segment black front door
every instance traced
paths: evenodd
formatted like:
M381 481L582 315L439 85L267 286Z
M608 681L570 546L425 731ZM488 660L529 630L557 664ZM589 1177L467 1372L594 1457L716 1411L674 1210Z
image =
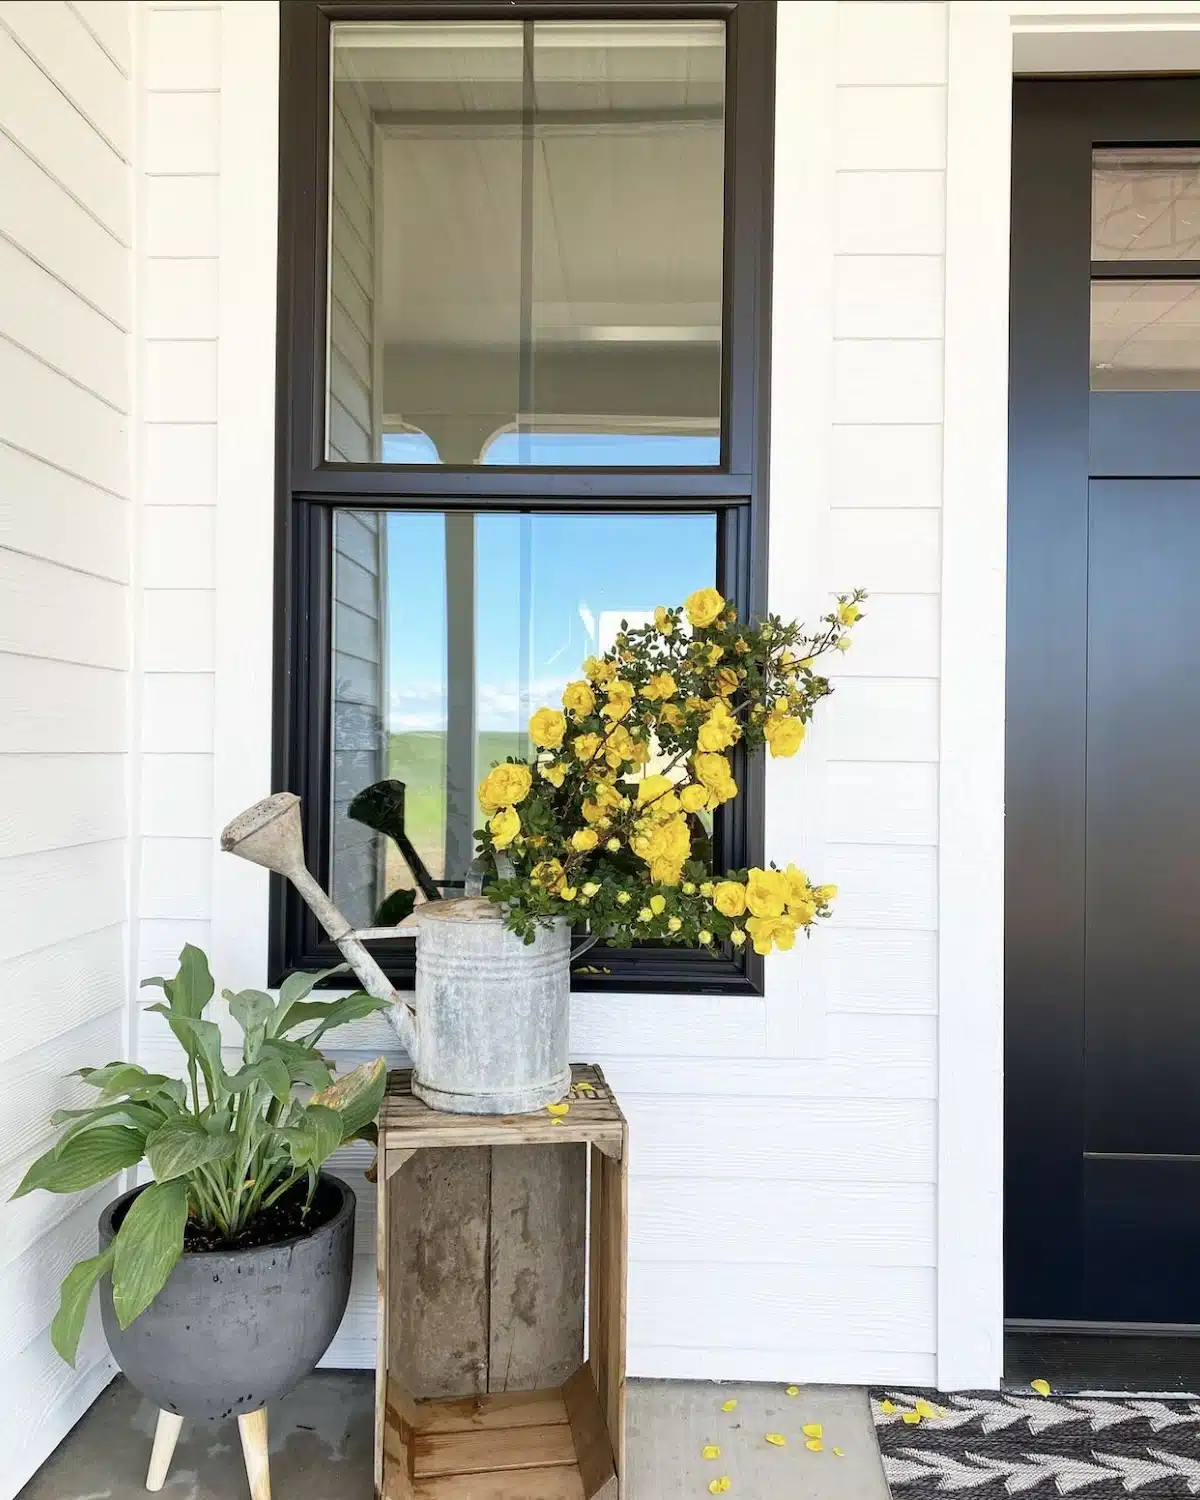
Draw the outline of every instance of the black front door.
M1012 267L1006 949L1006 1314L1010 1321L1200 1325L1200 79L1021 82L1015 86Z

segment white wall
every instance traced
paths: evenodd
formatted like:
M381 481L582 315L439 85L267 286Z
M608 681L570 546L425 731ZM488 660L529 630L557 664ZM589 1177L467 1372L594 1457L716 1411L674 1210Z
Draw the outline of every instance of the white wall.
M4 0L0 7L0 595L0 950L5 982L0 1027L0 1494L13 1495L110 1378L112 1368L94 1310L73 1371L59 1360L47 1337L62 1275L79 1255L94 1253L97 1217L111 1189L102 1187L82 1199L39 1194L7 1203L29 1162L52 1142L51 1111L80 1104L87 1091L68 1071L119 1056L126 1045L130 636L130 367L133 126L129 10L123 3Z

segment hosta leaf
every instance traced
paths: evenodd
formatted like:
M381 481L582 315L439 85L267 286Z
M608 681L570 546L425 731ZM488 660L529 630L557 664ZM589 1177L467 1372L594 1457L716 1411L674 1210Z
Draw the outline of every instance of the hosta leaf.
M180 967L174 981L171 996L172 1006L178 1013L195 1018L200 1017L205 1007L213 995L215 987L209 968L207 958L203 951L191 944L185 944L180 954Z
M317 1171L341 1144L343 1137L342 1117L337 1111L320 1105L310 1105L301 1112L295 1124L280 1132L286 1142L295 1167Z
M280 987L278 1004L271 1030L277 1033L292 1006L305 999L314 987L323 980L348 971L349 966L343 962L331 968L315 972L296 972L286 977Z
M386 1086L387 1067L385 1059L380 1057L354 1069L313 1097L312 1104L326 1106L340 1112L343 1124L343 1138L348 1140L376 1118Z
M119 1171L138 1162L144 1153L145 1134L130 1126L100 1125L77 1134L37 1159L29 1168L13 1196L20 1197L38 1187L57 1194L77 1192L104 1181Z
M201 1122L189 1116L180 1116L161 1125L146 1141L145 1154L157 1181L164 1182L190 1173L197 1167L206 1163L229 1160L236 1150L236 1137L231 1133L212 1135Z
M218 1101L224 1089L225 1080L221 1060L221 1033L216 1023L176 1013L169 1007L160 1003L146 1009L166 1016L168 1024L190 1059L197 1061L204 1075L210 1101Z
M58 1154L69 1139L102 1123L131 1126L146 1135L160 1127L168 1117L165 1111L153 1105L122 1100L109 1103L89 1110L57 1111L51 1118L51 1124L68 1126L58 1141L55 1149Z
M275 1097L285 1104L291 1095L292 1080L286 1065L277 1058L260 1056L257 1060L244 1066L235 1074L226 1078L226 1085L230 1093L240 1094L258 1082L266 1083Z
M275 1011L275 1003L270 995L262 991L248 989L236 993L226 990L224 996L228 1002L231 1016L245 1032L266 1028Z
M388 1009L390 1003L375 998L361 990L347 996L328 1001L298 1003L291 1008L285 1022L277 1029L283 1032L290 1032L300 1025L311 1022L319 1023L314 1039L323 1032Z
M63 1280L60 1295L60 1304L51 1325L50 1334L53 1346L65 1362L74 1367L76 1354L92 1292L99 1278L112 1268L114 1249L111 1244L101 1254L77 1263Z
M286 1067L292 1082L304 1084L315 1089L323 1089L329 1085L333 1076L332 1069L326 1058L312 1047L290 1039L277 1037L268 1039L263 1045L262 1054L263 1058L276 1058Z
M121 1328L127 1328L150 1303L165 1283L181 1254L188 1208L187 1184L180 1178L168 1182L151 1184L134 1199L114 1240L113 1287L114 1306Z

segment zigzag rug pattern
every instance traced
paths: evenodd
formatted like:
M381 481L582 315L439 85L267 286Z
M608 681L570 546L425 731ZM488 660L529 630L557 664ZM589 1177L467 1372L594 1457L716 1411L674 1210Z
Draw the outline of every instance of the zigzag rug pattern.
M885 1472L895 1500L917 1500L959 1494L990 1500L1029 1495L1034 1500L1079 1494L1085 1500L1177 1500L1200 1495L1200 1401L1114 1396L1049 1396L984 1392L941 1395L937 1392L875 1389L870 1392L872 1412Z

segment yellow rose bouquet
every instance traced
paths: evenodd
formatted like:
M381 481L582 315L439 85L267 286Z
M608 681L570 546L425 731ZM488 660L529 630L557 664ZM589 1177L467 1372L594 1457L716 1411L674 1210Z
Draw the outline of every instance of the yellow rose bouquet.
M814 884L796 867L713 872L712 813L739 794L733 758L766 749L777 758L797 753L817 702L833 690L815 668L819 656L850 647L850 629L862 615L863 590L841 597L814 633L773 616L749 625L714 587L690 594L682 608L657 608L651 625L621 628L612 649L583 663L583 677L564 688L561 708L540 707L528 724L535 755L495 765L478 788L486 823L475 833L485 862L494 872L483 893L504 908L508 926L531 942L537 926L562 917L621 948L642 940L712 948L750 944L759 955L793 947L797 931L828 915L836 887Z

